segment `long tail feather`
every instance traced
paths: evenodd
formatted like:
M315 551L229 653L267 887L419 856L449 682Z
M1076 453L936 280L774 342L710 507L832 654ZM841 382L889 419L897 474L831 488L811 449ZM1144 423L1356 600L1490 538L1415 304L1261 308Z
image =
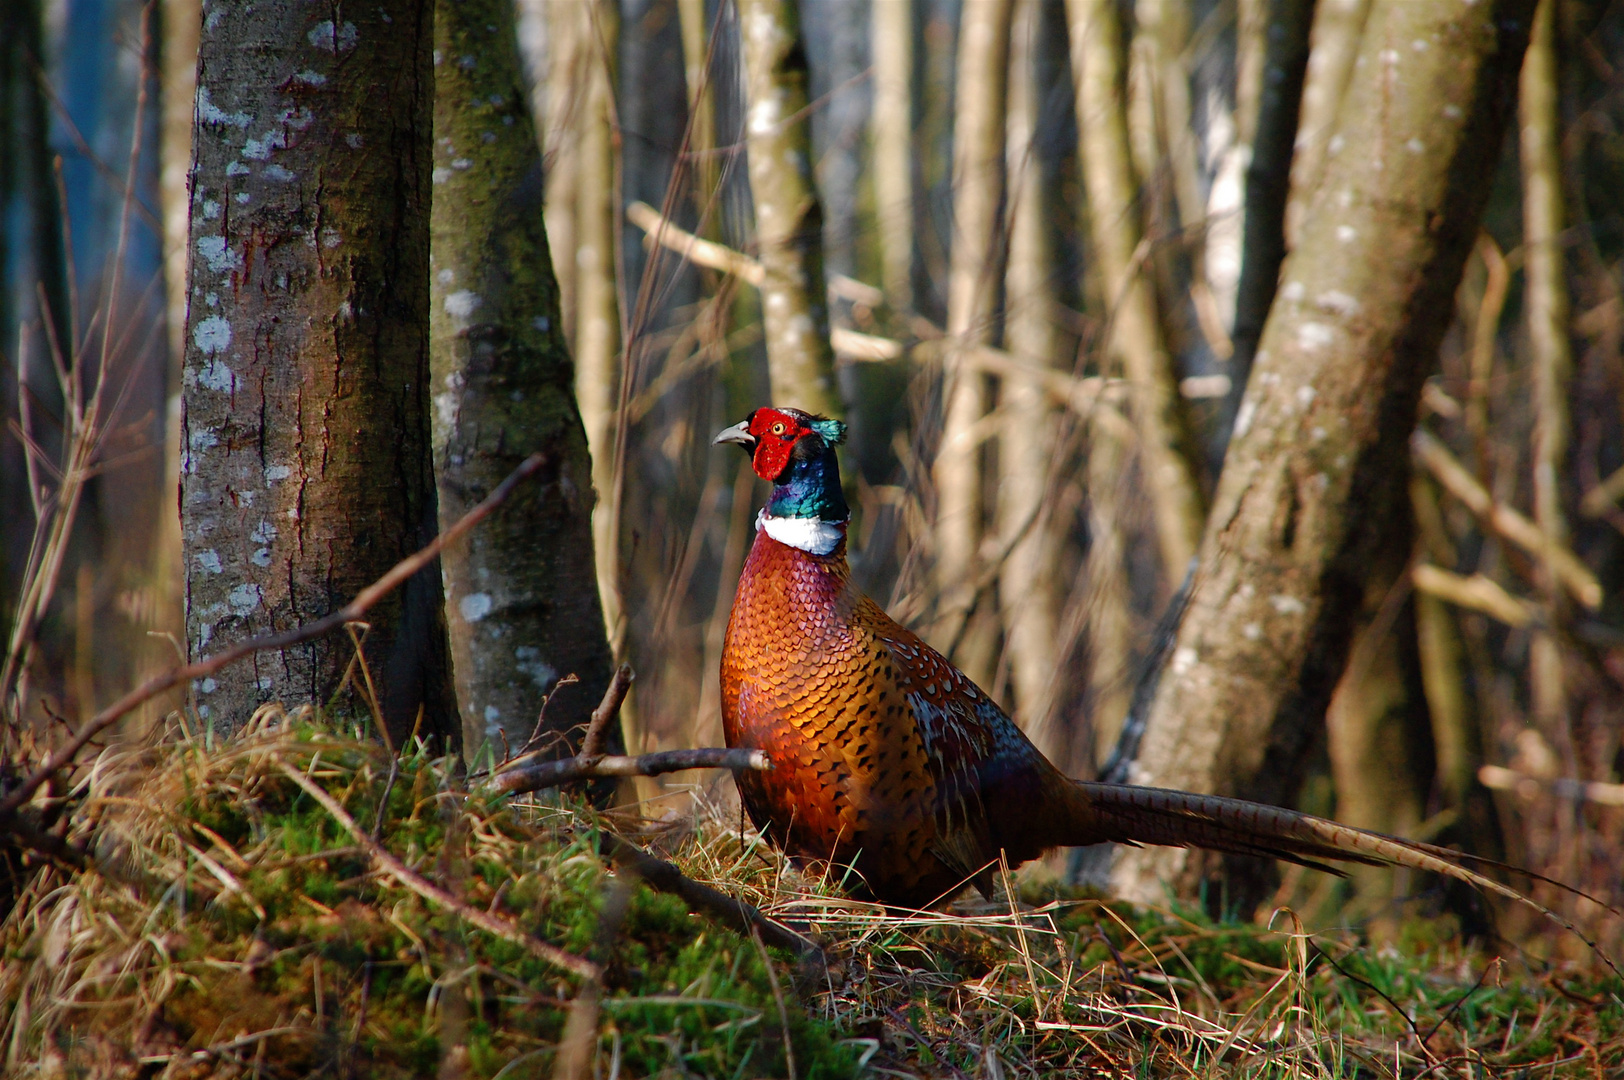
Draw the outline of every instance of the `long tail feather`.
M1383 866L1399 866L1438 874L1533 909L1583 940L1616 973L1624 975L1602 948L1565 917L1519 891L1461 863L1465 862L1525 875L1601 904L1585 893L1531 872L1436 846L1373 833L1303 813L1241 800L1146 787L1073 781L1086 805L1084 820L1092 820L1093 841L1192 847L1231 853L1276 858L1317 867L1320 860Z

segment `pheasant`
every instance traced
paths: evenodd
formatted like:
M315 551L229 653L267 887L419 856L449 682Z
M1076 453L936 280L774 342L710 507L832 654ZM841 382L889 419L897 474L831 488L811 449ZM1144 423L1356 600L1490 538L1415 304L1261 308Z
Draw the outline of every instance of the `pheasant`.
M1410 867L1451 877L1537 908L1572 930L1570 923L1501 883L1458 864L1465 857L1443 848L1374 834L1294 811L1230 798L1070 779L1046 759L987 693L852 584L846 557L847 508L835 452L846 431L842 422L788 408L761 408L715 437L714 443L736 443L751 454L755 473L774 485L737 587L720 662L722 712L727 745L762 750L773 768L739 776L742 803L757 826L791 857L854 869L862 893L893 907L920 908L946 901L971 882L990 893L991 870L1002 854L1012 868L1052 848L1109 842L1193 847L1287 860L1321 868L1321 860Z

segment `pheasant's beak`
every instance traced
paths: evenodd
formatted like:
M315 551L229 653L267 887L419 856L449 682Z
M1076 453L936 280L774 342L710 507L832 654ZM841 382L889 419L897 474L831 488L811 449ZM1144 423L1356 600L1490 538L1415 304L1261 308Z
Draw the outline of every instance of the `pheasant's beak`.
M749 432L749 421L747 420L724 429L716 435L713 441L713 445L719 445L725 443L735 443L739 444L752 451L758 439Z

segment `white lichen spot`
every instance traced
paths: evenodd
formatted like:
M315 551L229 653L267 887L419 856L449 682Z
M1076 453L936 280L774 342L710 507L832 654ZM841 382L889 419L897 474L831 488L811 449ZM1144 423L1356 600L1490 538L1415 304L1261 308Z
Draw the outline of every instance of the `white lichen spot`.
M445 311L456 320L468 320L482 304L482 298L477 294L468 290L460 290L446 296L444 302Z
M489 614L494 605L492 597L488 593L478 592L463 597L458 605L458 610L464 621L471 623L478 622Z
M347 22L337 25L331 20L325 20L316 24L307 34L307 39L313 47L329 52L336 53L352 49L358 41L358 31L353 23Z
M218 684L216 680L212 678L205 678L195 683L196 689L201 693L207 694L215 692L218 688Z
M1296 302L1301 300L1305 294L1305 288L1302 282L1294 280L1286 283L1281 289L1281 298L1290 302Z
M274 689L275 681L272 677L266 676L255 680L256 688L260 691L268 694Z
M1260 624L1253 622L1246 624L1243 628L1243 636L1250 641L1256 641L1261 639L1262 635L1262 629Z
M1295 597L1282 594L1277 594L1269 598L1269 602L1277 613L1289 616L1300 615L1306 612L1307 608L1303 601Z
M455 427L458 419L458 397L451 393L443 393L434 396L434 404L438 421L441 427L448 429Z
M245 205L250 201L251 197L250 193L246 191L240 191L234 195L235 201L240 205Z
M1318 349L1329 345L1335 340L1335 334L1332 328L1324 324L1313 322L1305 322L1299 326L1296 334L1299 345L1305 349Z
M514 653L517 669L530 677L539 689L544 691L550 688L558 676L556 670L542 660L540 650L534 646L524 645L515 648Z
M540 332L545 333L550 330L550 319L545 316L538 316L532 319L532 325L534 329Z
M273 151L285 148L287 144L286 134L279 130L269 132L261 138L248 138L241 152L243 156L252 160L262 161L268 159Z
M432 183L439 185L446 183L452 178L453 174L449 168L443 167L436 167L431 174Z
M214 574L223 573L223 563L218 553L213 548L194 554L194 561L201 570Z
M205 220L214 220L219 218L221 210L220 202L214 200L204 199L201 205L201 209L202 215Z
M273 541L279 534L276 526L268 520L262 519L250 533L249 539L256 544L267 544Z
M239 161L232 161L227 164L225 171L226 175L230 177L245 176L249 174L250 170L246 165Z
M1233 436L1237 438L1247 434L1255 418L1257 409L1256 402L1250 398L1245 398L1237 412Z
M204 300L206 306L211 309L219 306L219 298L217 293L211 291L206 294Z
M1328 140L1327 147L1328 151L1332 154L1338 153L1345 147L1345 138L1340 134L1335 134Z
M477 58L469 53L459 57L457 61L457 66L461 69L467 71L473 70L477 64Z
M1417 38L1411 42L1411 49L1417 53L1424 52L1430 47L1429 43L1424 39Z
M271 552L269 547L262 547L255 550L250 556L250 561L255 565L262 568L268 567L272 560Z
M1299 386L1295 393L1296 400L1301 408L1306 408L1311 405L1317 395L1315 388L1309 385Z
M1396 49L1383 49L1379 54L1379 59L1386 64L1397 64L1401 56Z
M252 583L244 583L234 588L228 593L227 602L234 613L240 616L244 616L256 609L262 603L263 595L259 585Z
M274 465L265 467L263 473L266 484L273 484L286 479L290 476L292 471L290 467L285 465Z
M1348 318L1355 316L1360 312L1362 306L1356 298L1346 293L1336 290L1329 290L1316 297L1316 303L1321 309L1332 312Z
M237 379L235 373L222 361L217 358L212 360L197 373L197 384L203 388L232 394L237 389Z
M474 163L470 158L460 157L452 161L452 168L459 170L466 170L472 167Z
M352 149L360 149L365 145L363 136L354 132L346 134L345 141L347 146Z
M1199 659L1197 651L1193 648L1186 646L1176 650L1172 658L1171 667L1175 675L1185 675L1195 666Z
M229 347L232 337L231 327L228 321L220 316L209 316L198 323L194 328L194 343L200 351L207 355L219 354Z
M432 61L433 65L437 66L441 64L443 60L443 54L441 50L435 49L432 54Z
M251 115L244 111L228 112L221 109L212 103L206 86L200 85L198 89L196 110L199 123L232 126L246 129L251 122Z
M342 236L340 232L337 228L328 226L324 228L321 233L321 246L326 249L331 249L340 246L342 242Z
M1336 239L1342 243L1350 243L1356 239L1358 235L1357 230L1348 225L1342 225L1337 227L1335 231Z
M1407 150L1414 154L1419 154L1424 152L1425 146L1423 142L1418 138L1410 138L1405 145Z
M317 87L325 85L328 80L324 74L309 70L296 73L293 77L293 81L306 86Z
M241 256L230 248L226 239L220 236L202 236L196 242L196 250L212 272L223 273L242 268Z
M448 285L454 282L455 278L455 272L447 267L436 272L436 279L439 284Z
M1460 119L1463 114L1463 110L1457 105L1452 103L1444 105L1442 112L1445 117L1451 119Z
M219 444L218 435L212 430L204 428L192 431L189 436L188 441L189 448L195 452L214 447Z
M296 179L296 174L278 164L273 163L264 169L263 174L269 180L285 183Z
M494 734L499 725L501 715L499 709L492 705L487 705L484 710L483 716L487 723L487 729L490 733Z

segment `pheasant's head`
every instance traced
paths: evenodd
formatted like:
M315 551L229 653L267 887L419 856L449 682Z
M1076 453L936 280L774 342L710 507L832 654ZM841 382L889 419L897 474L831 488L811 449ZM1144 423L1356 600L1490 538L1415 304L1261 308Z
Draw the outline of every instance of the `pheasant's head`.
M790 408L763 407L754 411L747 419L718 433L713 443L737 443L751 454L754 472L775 485L763 515L763 527L776 539L819 555L830 552L843 534L849 511L842 489L835 447L845 439L845 423Z

